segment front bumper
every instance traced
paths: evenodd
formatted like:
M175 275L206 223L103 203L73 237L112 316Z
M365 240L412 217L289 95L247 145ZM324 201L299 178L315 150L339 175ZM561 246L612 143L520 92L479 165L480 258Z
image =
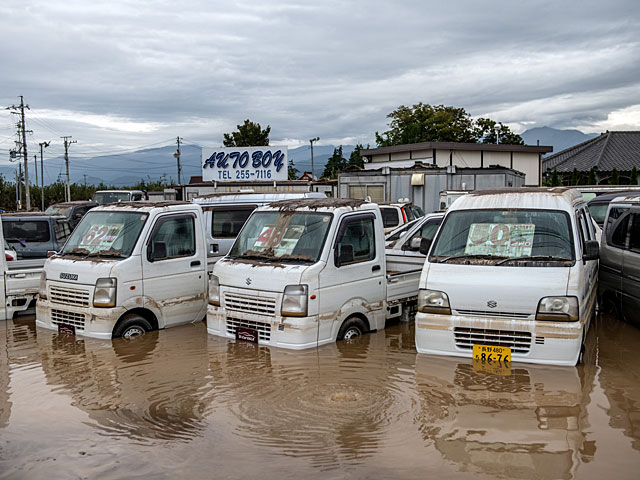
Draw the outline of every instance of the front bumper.
M101 339L111 339L113 330L119 318L125 313L125 309L121 307L110 308L78 307L67 305L61 305L55 304L47 300L38 299L36 306L36 326L53 330L58 330L60 324L73 326L77 335Z
M319 334L318 316L294 317L271 316L243 313L208 304L207 313L207 330L209 334L235 339L235 330L237 325L257 330L259 335L258 344L297 350L314 347L331 342L331 338L318 342Z
M472 347L468 344L499 344L512 347L512 361L529 363L555 365L575 365L579 357L583 339L584 323L580 321L574 322L546 322L524 319L428 314L418 312L415 318L415 342L418 353L472 358Z

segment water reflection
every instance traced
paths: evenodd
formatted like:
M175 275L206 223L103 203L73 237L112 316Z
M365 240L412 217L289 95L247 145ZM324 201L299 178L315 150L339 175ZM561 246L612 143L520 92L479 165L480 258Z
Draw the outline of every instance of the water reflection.
M509 478L572 478L580 461L595 454L595 443L587 443L582 428L583 406L588 400L588 391L578 369L513 364L510 376L478 374L470 361L418 355L416 367L416 387L422 403L420 426L422 433L448 461L454 462L460 471L468 471Z
M42 366L48 383L56 392L72 396L72 405L87 413L103 435L122 436L143 442L154 440L180 440L187 441L200 434L206 424L204 420L210 407L211 400L207 395L206 337L200 326L188 326L168 332L152 332L143 337L130 340L118 339L108 342L72 336L60 335L42 330L38 330L38 344L40 348Z

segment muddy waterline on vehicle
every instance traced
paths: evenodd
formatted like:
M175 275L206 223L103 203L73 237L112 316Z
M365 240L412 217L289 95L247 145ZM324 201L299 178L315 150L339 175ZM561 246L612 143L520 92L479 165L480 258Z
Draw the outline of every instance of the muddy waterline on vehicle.
M354 340L300 352L261 347L207 335L204 323L150 333L134 341L101 341L36 329L31 316L0 323L0 478L346 478L617 478L638 478L640 466L640 331L609 316L600 316L588 335L584 365L574 368L513 364L508 375L478 373L470 359L416 355L412 324L400 324Z

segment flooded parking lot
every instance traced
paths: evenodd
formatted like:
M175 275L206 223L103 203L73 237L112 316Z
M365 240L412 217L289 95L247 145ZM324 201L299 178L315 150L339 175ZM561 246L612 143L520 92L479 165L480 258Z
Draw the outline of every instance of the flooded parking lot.
M637 478L640 465L640 330L608 316L600 316L589 333L584 365L574 368L513 364L510 371L492 374L475 371L470 359L416 355L413 324L400 324L358 339L300 352L262 347L207 335L204 323L155 332L133 342L95 340L36 329L31 316L0 323L0 478L325 478L579 478Z

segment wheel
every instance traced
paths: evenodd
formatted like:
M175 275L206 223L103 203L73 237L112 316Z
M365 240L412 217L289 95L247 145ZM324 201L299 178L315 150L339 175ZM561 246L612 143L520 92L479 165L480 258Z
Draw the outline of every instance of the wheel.
M138 315L132 314L124 317L118 324L114 330L112 336L114 338L122 337L127 339L143 335L147 332L152 330L151 324L144 318Z
M355 317L351 317L344 322L339 331L337 339L340 340L350 340L363 334L367 331L365 323L360 319Z

